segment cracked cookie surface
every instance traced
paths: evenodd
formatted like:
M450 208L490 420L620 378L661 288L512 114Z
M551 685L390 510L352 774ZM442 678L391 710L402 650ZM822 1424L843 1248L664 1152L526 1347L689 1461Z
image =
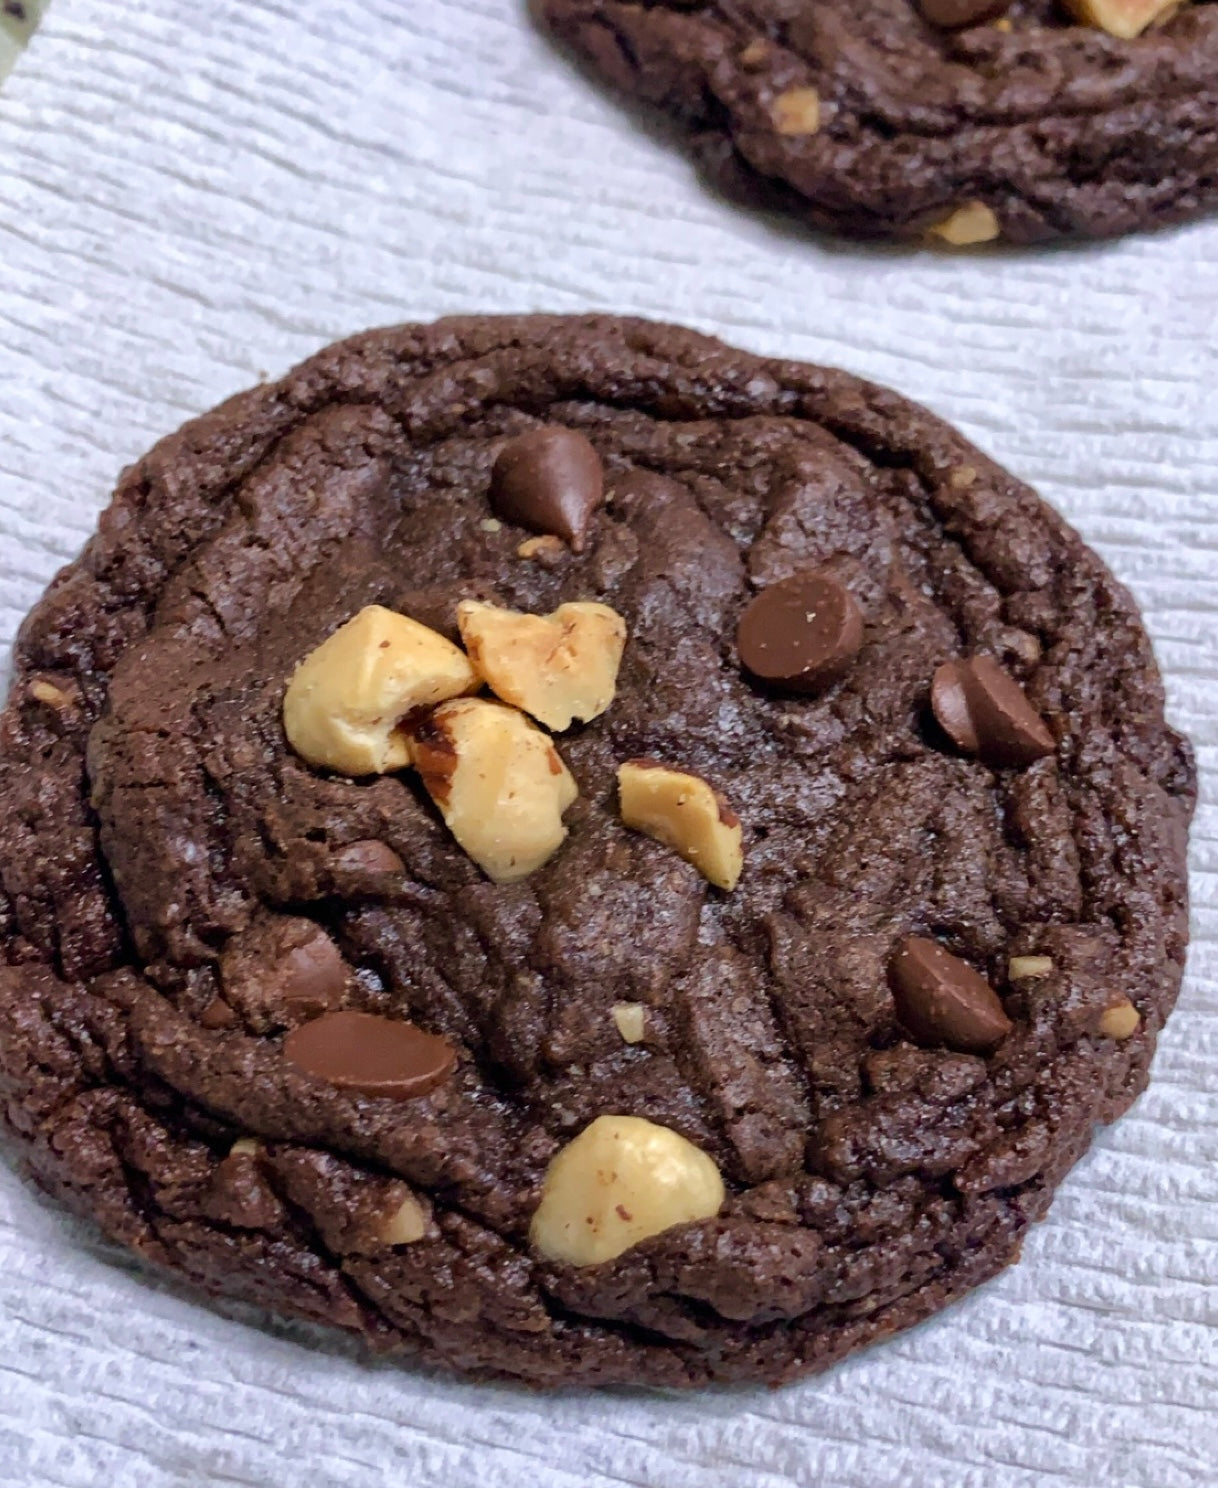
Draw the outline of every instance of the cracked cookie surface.
M207 1289L336 1326L449 1369L543 1385L786 1380L928 1315L1006 1265L1094 1130L1134 1100L1178 988L1188 934L1184 853L1195 783L1188 745L1164 723L1160 678L1132 600L1055 512L923 409L841 372L754 357L681 329L607 317L466 318L365 334L184 427L127 472L84 555L60 575L21 631L0 748L0 1110L37 1180L122 1242ZM415 775L353 780L306 764L283 737L283 691L298 662L366 605L383 605L456 640L462 600L548 616L566 602L612 605L629 631L611 708L561 737L562 757L579 787L562 848L521 882L491 883L452 838ZM646 1118L710 1156L726 1187L722 1208L587 1267L546 1259L529 1237L554 1155L605 1114ZM862 640L846 671L813 696L776 689L741 668L736 626L758 592L812 569L848 589L862 614ZM580 430L603 462L606 492L575 551L490 515L491 468L506 442L541 423ZM726 793L741 823L745 871L730 894L619 816L618 766L658 758ZM975 654L1000 662L1053 733L1054 752L1012 770L963 755L936 726L929 700L936 669ZM966 1053L913 1037L898 1016L889 966L910 937L929 938L1002 998L997 1049ZM408 1021L452 1049L412 1099L393 1099L284 1056L301 1029L357 1014ZM923 959L906 992L941 972Z
M551 29L612 85L661 107L689 134L704 168L728 193L791 212L814 227L859 236L937 236L961 246L1000 238L1017 244L1080 236L1106 237L1187 220L1218 206L1218 6L1204 0L1170 11L1140 35L1125 38L1077 21L1058 0L1018 0L1008 5L957 7L983 14L981 22L960 28L931 24L915 0L651 0L538 0L538 10Z

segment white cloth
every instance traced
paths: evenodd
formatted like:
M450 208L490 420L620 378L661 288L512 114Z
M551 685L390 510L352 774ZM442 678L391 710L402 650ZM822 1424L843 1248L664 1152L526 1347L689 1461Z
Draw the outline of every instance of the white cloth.
M332 339L367 326L461 311L614 309L687 322L753 349L836 363L875 377L937 408L1064 510L1139 596L1166 673L1172 716L1197 742L1207 791L1193 839L1195 934L1190 976L1143 1101L1074 1172L1016 1269L936 1320L802 1386L675 1397L632 1392L547 1398L450 1382L379 1364L283 1325L255 1327L240 1309L207 1307L107 1249L0 1166L0 1483L27 1486L390 1485L394 1488L911 1488L1022 1488L1208 1488L1218 1478L1218 826L1218 355L1218 221L1109 246L954 257L823 243L713 200L659 130L598 93L530 30L521 0L57 0L0 97L0 643L90 531L121 467L182 421Z

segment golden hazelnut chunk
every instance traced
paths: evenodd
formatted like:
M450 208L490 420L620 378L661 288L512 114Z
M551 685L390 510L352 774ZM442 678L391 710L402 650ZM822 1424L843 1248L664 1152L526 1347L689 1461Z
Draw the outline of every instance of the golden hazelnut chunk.
M641 1043L645 1036L646 1010L641 1003L620 1002L613 1005L611 1009L611 1016L623 1041L629 1044Z
M381 1228L379 1234L380 1243L390 1246L413 1244L424 1238L427 1230L426 1216L421 1205L415 1197L407 1196L396 1210L391 1213Z
M554 1157L546 1173L541 1202L533 1218L529 1238L546 1259L580 1267L597 1265L615 1258L633 1246L672 1227L717 1216L726 1195L721 1175L710 1157L674 1131L638 1117L611 1115L598 1117Z
M1001 228L995 213L984 203L975 201L960 207L939 223L928 230L951 246L960 247L975 246L996 240L1000 236Z
M819 94L815 88L806 86L791 89L778 95L773 102L771 114L777 134L788 136L808 136L816 134L820 127L821 108Z
M703 779L649 760L636 760L623 763L617 770L622 822L672 848L715 886L728 891L735 889L743 868L742 828L739 818L723 798Z
M463 601L458 608L458 625L470 658L492 690L506 702L525 711L556 733L568 729L574 720L586 722L602 714L614 699L618 671L626 640L626 623L613 608L594 602L565 603L549 616L531 615L474 601Z
M1121 39L1134 39L1156 21L1165 18L1180 7L1181 0L1066 0L1067 7L1077 19Z
M363 609L301 662L287 686L283 707L284 726L290 744L307 762L352 776L380 774L406 767L410 763L409 744L400 723L408 713L477 690L481 682L464 652L436 632L404 616L374 604Z
M1008 978L1012 981L1033 980L1049 976L1053 972L1054 964L1051 957L1036 955L1010 957L1008 964Z
M1099 1030L1102 1035L1119 1041L1131 1037L1140 1027L1140 1017L1134 1005L1126 998L1115 1005L1107 1009L1100 1020Z
M446 702L413 725L412 756L425 786L460 846L495 882L508 883L530 875L553 855L567 835L561 816L578 796L577 785L558 755L551 740L516 709L484 699L464 699Z

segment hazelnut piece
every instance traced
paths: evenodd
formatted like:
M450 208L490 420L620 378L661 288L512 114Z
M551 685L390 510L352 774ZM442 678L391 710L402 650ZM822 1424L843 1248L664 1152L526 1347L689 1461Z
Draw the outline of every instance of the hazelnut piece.
M504 883L519 880L546 863L567 836L561 817L578 795L578 788L549 739L516 709L482 698L448 701L414 724L411 753L427 790L459 844L493 881Z
M412 1195L407 1195L400 1204L386 1219L379 1230L378 1238L385 1246L396 1246L416 1243L425 1237L427 1230L427 1217L419 1201Z
M771 113L775 128L778 134L786 136L808 136L816 134L820 129L821 111L820 97L816 89L808 86L793 88L780 94L773 101Z
M739 817L716 791L702 778L646 759L627 761L617 770L622 822L665 844L694 866L710 883L730 892L738 883L743 867L742 829Z
M530 1235L533 1245L546 1259L580 1267L596 1265L616 1258L631 1247L674 1226L717 1216L726 1195L721 1175L711 1158L675 1131L634 1116L608 1115L597 1118L553 1158L545 1177L541 1202L533 1218Z
M959 207L946 218L929 229L932 234L953 247L975 246L996 240L1001 235L1001 228L996 215L990 207L978 200Z
M477 690L481 682L464 653L442 636L410 618L376 605L365 607L302 661L288 684L283 706L284 727L290 744L308 763L352 776L379 774L406 767L410 762L408 741L399 724L408 713Z
M1164 19L1180 7L1181 0L1066 0L1066 5L1075 18L1121 39L1134 39L1157 20Z
M1046 977L1052 974L1054 967L1051 957L1038 955L1026 955L1010 957L1008 964L1008 980L1013 981L1035 980Z
M1102 1035L1120 1041L1130 1037L1139 1029L1141 1021L1137 1010L1130 1000L1124 999L1106 1010L1099 1023L1099 1030Z
M614 1003L610 1011L617 1030L625 1043L634 1044L641 1042L645 1038L646 1009L643 1004L631 1002Z
M457 609L461 637L475 666L498 697L532 715L554 732L567 730L574 720L586 722L602 714L614 699L618 671L626 640L626 624L620 615L607 605L590 602L565 603L549 616L531 615L475 601L463 601Z

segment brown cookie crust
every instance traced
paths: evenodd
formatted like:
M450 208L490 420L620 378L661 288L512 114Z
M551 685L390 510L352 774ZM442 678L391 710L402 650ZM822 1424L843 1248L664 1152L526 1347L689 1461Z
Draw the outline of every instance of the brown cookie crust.
M357 336L183 428L128 471L85 554L60 575L21 631L0 745L0 1111L39 1182L143 1255L198 1282L461 1371L551 1385L793 1378L929 1314L1008 1264L1093 1131L1136 1097L1180 980L1187 936L1185 845L1195 780L1188 744L1164 724L1161 683L1132 599L1056 514L929 413L844 373L750 356L685 330L607 317L460 318ZM564 601L603 600L624 615L631 633L613 707L560 742L581 791L564 848L522 883L490 884L451 838L413 776L352 782L309 768L287 748L279 711L293 665L365 603L395 607L455 638L456 603L471 597L547 614ZM606 1111L670 1125L715 1158L729 1187L721 1217L673 1230L589 1271L542 1262L527 1241L543 1173L558 1146ZM863 610L864 644L847 675L816 697L772 691L748 678L734 653L738 620L757 589L812 566L835 574ZM605 462L608 503L589 519L583 551L519 557L530 532L489 518L490 470L506 439L544 422L582 430ZM281 1052L299 1019L336 1005L409 1019L457 1047L452 1078L404 1103L321 1086ZM613 779L620 761L665 758L723 790L744 823L746 873L731 895L618 819ZM992 1057L916 1047L899 1028L885 967L907 935L932 935L996 987L1015 1029ZM1015 772L959 755L929 719L930 680L939 664L980 651L1001 659L1055 732L1057 753ZM646 1005L646 1038L624 1044L611 1012L621 1002ZM1141 1020L1131 1037L1105 1037L1099 1021L1125 997ZM396 1247L379 1238L407 1199L423 1236ZM1050 975L1010 982L1007 961L1024 953L1053 959ZM283 969L301 962L311 1005Z
M859 237L918 237L966 204L981 203L995 215L1003 241L1026 244L1065 237L1108 237L1189 220L1218 206L1218 6L1200 0L1131 41L1075 23L1057 0L1015 0L998 24L951 30L929 24L913 0L816 0L693 0L537 0L545 23L610 84L659 106L688 131L702 164L728 193L792 212L815 227Z

